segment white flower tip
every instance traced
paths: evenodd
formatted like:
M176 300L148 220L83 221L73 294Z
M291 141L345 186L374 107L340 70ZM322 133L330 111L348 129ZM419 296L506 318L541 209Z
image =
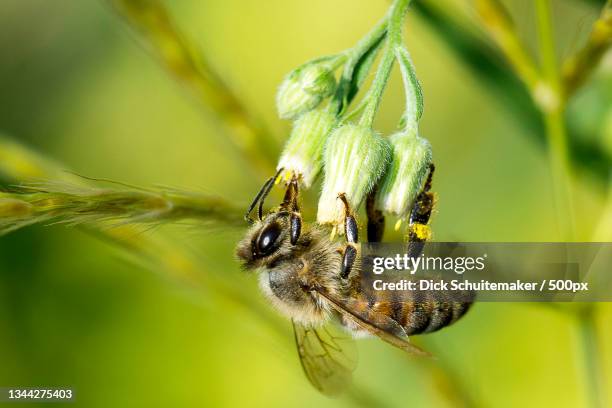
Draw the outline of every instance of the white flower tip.
M383 212L400 217L408 216L415 199L422 187L427 175L432 159L431 146L427 140L417 136L411 132L402 132L389 137L393 147L392 163L379 184L376 200L376 207Z
M344 207L337 195L344 193L353 211L357 211L366 196L386 169L391 153L391 148L388 142L369 128L349 124L336 129L330 136L326 145L324 155L324 164L325 178L319 204L317 219L319 223L333 223L340 224L344 217Z

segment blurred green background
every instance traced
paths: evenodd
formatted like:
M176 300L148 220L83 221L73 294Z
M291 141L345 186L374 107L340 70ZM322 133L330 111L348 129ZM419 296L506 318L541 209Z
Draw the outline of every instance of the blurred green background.
M200 406L442 406L586 406L588 398L575 321L571 315L542 304L478 304L459 324L422 339L422 345L438 356L435 362L416 361L375 339L360 341L360 359L353 392L336 400L322 397L307 383L297 359L289 322L273 314L261 320L260 310L269 310L258 293L254 277L239 272L232 249L243 231L188 225L166 227L145 234L162 234L197 257L201 275L215 274L250 293L254 303L263 305L254 312L236 306L213 293L180 284L149 267L131 263L113 245L75 228L36 226L0 238L0 386L72 386L76 391L76 407ZM216 117L164 71L112 8L103 1L54 0L3 0L0 6L0 131L80 174L148 186L165 185L220 195L239 203L247 202L264 180L236 152ZM439 198L433 226L436 241L559 241L554 217L551 181L545 150L499 95L468 68L422 16L412 12L407 19L406 37L426 96L421 131L432 142L437 170L434 186ZM267 0L184 1L167 3L177 22L251 111L263 118L281 142L290 125L276 118L274 100L276 87L286 73L306 60L350 47L385 13L388 3L383 0ZM571 125L590 138L591 143L612 157L611 61L609 55L588 85L582 88L569 108ZM597 1L552 1L560 56L568 56L579 48L597 15ZM581 168L577 170L575 186L579 240L590 241L606 206L606 181ZM612 389L612 306L598 305L599 360L606 373L601 388ZM387 91L377 125L385 134L394 130L405 101L397 72ZM505 1L515 18L521 36L533 51L537 44L532 1ZM472 20L469 2L442 0L429 2Z

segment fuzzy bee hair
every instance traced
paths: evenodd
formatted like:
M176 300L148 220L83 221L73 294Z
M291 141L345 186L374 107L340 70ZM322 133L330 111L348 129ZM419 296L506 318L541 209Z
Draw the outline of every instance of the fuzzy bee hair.
M290 244L290 219L287 213L280 212L271 212L261 220L255 222L237 247L236 254L246 270L258 271L261 290L279 312L302 324L311 326L320 324L326 321L331 313L329 307L312 288L322 287L332 294L339 294L344 291L339 276L342 258L337 246L332 243L323 227L316 225L310 226L303 230L296 244ZM265 234L271 231L279 231L268 253L262 253L258 246Z

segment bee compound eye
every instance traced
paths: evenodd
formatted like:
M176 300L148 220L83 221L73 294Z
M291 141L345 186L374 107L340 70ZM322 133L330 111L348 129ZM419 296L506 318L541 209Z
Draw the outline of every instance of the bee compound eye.
M258 254L263 255L267 255L271 253L275 248L275 244L281 232L280 226L277 224L271 224L262 231L256 243L256 249Z

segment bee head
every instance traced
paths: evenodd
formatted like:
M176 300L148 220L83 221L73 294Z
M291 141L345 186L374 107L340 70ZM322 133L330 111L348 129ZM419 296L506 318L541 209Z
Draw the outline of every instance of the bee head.
M243 264L246 269L254 269L268 265L281 258L290 254L292 246L290 240L290 216L286 211L269 212L262 220L255 222L247 232L245 236L239 243L236 250L236 255Z
M295 176L288 184L283 201L277 209L263 215L263 207L264 201L282 170L282 167L276 174L266 182L248 209L245 218L252 225L245 237L238 245L236 253L246 269L253 269L268 265L273 266L275 261L285 258L291 254L293 246L297 244L301 231L301 219L298 214L299 210L297 202L298 198L298 181ZM249 215L257 206L258 220L253 220Z

